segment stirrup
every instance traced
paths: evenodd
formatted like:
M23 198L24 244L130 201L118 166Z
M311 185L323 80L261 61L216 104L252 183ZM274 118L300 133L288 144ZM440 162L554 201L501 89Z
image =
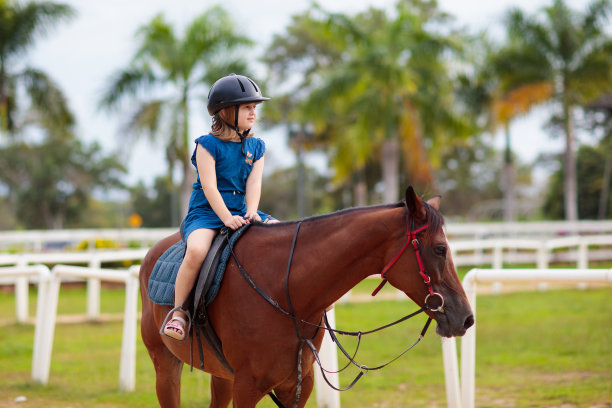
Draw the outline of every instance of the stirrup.
M190 312L188 310L184 310L181 306L176 306L168 312L163 322L159 331L159 334L180 342L184 342L188 339L191 329L192 321ZM187 319L188 327L184 328L185 332L185 336L181 341L168 335L164 331L166 325L172 318L172 314L178 310L184 313Z

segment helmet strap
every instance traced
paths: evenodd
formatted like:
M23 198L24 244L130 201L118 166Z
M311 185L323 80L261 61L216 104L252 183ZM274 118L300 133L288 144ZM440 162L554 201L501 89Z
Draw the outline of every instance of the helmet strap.
M242 147L241 145L242 154L246 156L245 149L245 141L251 129L247 129L243 132L241 133L238 127L238 125L239 105L235 105L234 125L231 124L223 119L224 118L219 117L226 125L236 132L239 137L241 141Z

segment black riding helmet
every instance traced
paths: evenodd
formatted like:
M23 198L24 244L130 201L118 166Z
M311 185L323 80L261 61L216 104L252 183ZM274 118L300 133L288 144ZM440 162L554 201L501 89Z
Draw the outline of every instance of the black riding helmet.
M221 78L214 83L209 92L207 108L210 115L213 116L225 107L253 102L261 102L271 99L262 95L259 86L252 80L246 76L233 74Z
M214 83L209 92L207 108L210 115L215 117L215 120L221 120L236 132L242 141L242 151L244 155L244 142L251 129L247 129L241 134L238 127L238 121L239 105L254 102L261 102L271 99L262 95L260 89L254 81L245 76L232 73L219 79ZM235 106L234 124L229 123L216 115L222 109L230 106Z

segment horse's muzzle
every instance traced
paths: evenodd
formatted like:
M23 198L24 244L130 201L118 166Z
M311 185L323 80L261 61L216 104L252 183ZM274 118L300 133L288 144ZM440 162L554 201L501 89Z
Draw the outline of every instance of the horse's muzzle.
M448 337L463 336L470 327L474 325L475 320L473 314L471 313L461 319L454 319L447 313L445 314L440 314L436 319L437 324L436 331L437 334L443 337Z

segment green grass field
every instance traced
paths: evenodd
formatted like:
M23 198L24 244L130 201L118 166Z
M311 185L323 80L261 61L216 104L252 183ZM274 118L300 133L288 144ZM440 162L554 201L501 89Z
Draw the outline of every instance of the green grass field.
M522 292L500 295L482 295L478 297L477 323L476 402L477 407L612 407L612 287L586 290L559 290L543 292ZM154 385L154 370L145 348L139 338L137 349L136 391L131 393L118 392L118 380L122 322L75 324L59 323L56 327L49 386L34 385L31 380L31 362L34 326L11 323L0 326L0 407L157 407ZM341 394L342 407L446 407L444 379L440 341L432 328L424 340L405 356L382 371L370 372L351 390ZM348 330L367 330L396 319L416 309L411 301L389 301L343 304L335 307L338 328ZM372 366L381 364L394 357L416 339L425 319L417 319L364 338L358 357L360 363ZM182 401L184 407L201 407L209 404L208 374L192 372L186 366L182 378ZM82 314L85 310L85 291L83 287L61 288L59 314ZM120 289L103 289L101 313L119 313L123 310L124 292ZM0 292L0 322L14 319L14 295ZM376 285L377 281L368 281L355 290L364 294ZM341 376L341 385L347 385L355 374L354 369ZM31 291L30 312L35 311L35 291ZM259 407L275 407L271 400L263 400ZM354 339L344 340L347 349L354 347ZM307 407L316 407L314 392ZM27 402L13 402L18 396L26 396Z

